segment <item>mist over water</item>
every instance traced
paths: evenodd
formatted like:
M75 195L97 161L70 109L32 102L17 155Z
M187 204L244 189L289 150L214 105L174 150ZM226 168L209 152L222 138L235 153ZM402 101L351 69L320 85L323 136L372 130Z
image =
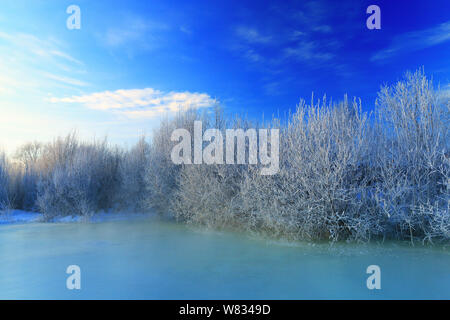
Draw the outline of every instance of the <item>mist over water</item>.
M326 244L274 241L226 232L209 231L155 218L138 220L97 223L55 223L0 226L0 299L367 299L450 299L450 250L440 246L428 247L411 247L405 243L391 242L380 244ZM66 267L76 264L81 267L81 290L67 290L66 285ZM366 268L373 264L381 266L381 290L369 290L366 286Z

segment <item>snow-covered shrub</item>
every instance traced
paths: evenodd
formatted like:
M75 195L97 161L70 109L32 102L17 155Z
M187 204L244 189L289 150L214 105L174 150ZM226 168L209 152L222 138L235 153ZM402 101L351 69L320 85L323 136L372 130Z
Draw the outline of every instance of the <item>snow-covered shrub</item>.
M356 101L351 104L346 100L336 105L328 104L325 99L309 106L302 100L295 113L289 118L286 126L282 128L280 152L280 173L272 176L261 176L254 170L249 173L242 187L244 210L249 212L251 217L249 226L253 229L266 231L277 236L308 239L327 239L336 240L352 238L366 240L382 232L378 215L371 199L370 180L370 144L367 125L368 115L361 111L361 107Z
M248 168L247 164L232 165L228 164L190 164L181 166L177 183L177 187L171 202L171 209L179 220L214 227L229 227L242 228L246 222L241 210L241 204L240 189ZM211 115L202 117L202 134L209 128L219 129L223 137L226 137L226 128L247 130L256 126L245 119L238 117L227 119L220 108L215 108ZM184 124L193 137L192 130L195 118L191 118L189 122ZM246 154L248 154L249 140L245 139ZM236 164L237 150L235 147L233 157ZM226 156L224 151L224 161Z
M145 175L145 182L147 190L146 199L147 206L160 211L166 212L170 207L170 203L175 191L178 187L178 182L181 166L173 163L171 157L172 148L175 144L171 139L171 135L174 130L178 128L183 128L189 131L193 138L193 125L195 120L199 119L200 116L197 110L191 109L178 113L172 120L167 118L162 121L158 129L154 130L151 144L149 152L149 161Z
M147 189L145 174L150 164L149 160L150 154L150 144L145 139L145 137L141 137L135 146L123 154L119 165L120 187L117 193L117 205L122 208L140 211L146 209L147 205L146 199Z
M24 210L31 211L35 211L39 208L36 207L37 193L37 188L40 177L40 173L35 166L28 166L24 168L20 177L20 183L22 192L21 203L20 208Z
M106 142L87 144L79 143L73 135L63 140L59 139L47 146L44 160L53 163L53 167L47 166L48 172L39 179L38 188L37 204L44 215L48 218L57 215L81 215L88 216L97 211L111 209L119 184L119 177L118 172L120 157L117 152L109 148Z
M41 159L44 150L44 146L42 143L36 142L26 143L18 148L14 156L17 168L16 182L17 190L16 206L24 210L33 211L37 210L36 204L37 196L37 185L42 172L41 167Z
M440 99L438 91L434 90L432 81L427 79L421 69L413 74L407 72L405 79L389 87L383 87L379 94L377 101L378 108L376 152L374 162L377 172L376 194L375 198L382 212L389 220L393 232L400 238L423 238L431 235L436 236L436 224L441 225L448 220L448 173L449 169L448 156L450 140L449 133L449 118L450 114L449 103ZM438 236L445 236L445 226L443 232Z
M8 168L9 165L7 160L5 154L0 152L0 212L5 210L9 208L10 204L9 193L9 185L10 181L9 177Z
M224 165L186 165L181 169L178 188L171 203L171 209L175 213L177 218L184 221L215 227L233 226L238 228L244 226L246 222L241 214L241 206L240 187L246 169L242 166Z

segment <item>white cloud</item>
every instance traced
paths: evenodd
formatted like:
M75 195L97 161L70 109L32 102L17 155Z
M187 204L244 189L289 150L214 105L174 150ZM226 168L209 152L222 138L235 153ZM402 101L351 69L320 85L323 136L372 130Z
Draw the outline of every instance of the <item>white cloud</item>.
M313 31L325 33L330 33L332 32L332 28L328 25L320 25L315 27L314 26Z
M289 47L284 49L284 58L293 58L299 61L326 61L332 59L335 55L329 52L323 51L317 43L313 41L300 41L296 47Z
M68 61L79 65L82 66L84 65L83 62L80 61L74 58L68 54L58 50L50 50L49 53L54 56L56 57L60 57L65 59Z
M83 81L70 77L60 76L45 72L41 73L46 77L53 80L70 85L84 87L84 86L88 86L89 84Z
M408 53L437 45L450 40L450 20L437 26L427 29L405 33L394 38L390 46L374 54L371 58L372 61L382 61L398 54L403 53Z
M81 61L64 52L59 48L61 45L57 40L53 38L43 39L37 37L31 34L23 33L6 33L0 31L0 39L2 40L10 46L10 50L16 51L20 51L27 54L32 56L53 59L62 58L60 59L69 62L74 63L78 65L84 65Z
M105 33L99 35L103 43L108 47L114 49L121 49L125 48L129 55L134 55L138 50L148 51L160 46L164 39L161 32L169 30L169 28L167 24L147 20L135 15L130 15L124 18L124 23L108 28Z
M191 36L193 33L193 31L191 30L192 29L186 26L180 26L180 28L179 28L181 32L189 36Z
M91 109L109 111L126 116L130 118L151 118L166 113L171 113L190 108L205 108L213 106L217 101L205 93L177 92L170 92L166 93L152 88L146 88L144 89L130 89L126 90L122 89L114 91L106 91L84 95L61 98L52 97L47 100L53 103L77 103L85 106Z
M84 64L79 60L64 51L64 45L54 38L40 38L31 34L23 33L8 33L0 31L0 66L2 70L0 77L0 83L3 87L2 91L11 94L21 94L26 89L36 92L45 91L51 86L63 86L77 87L88 85L79 79L74 79L72 74L79 73L84 69Z
M249 43L258 44L269 44L274 41L274 38L270 35L263 35L260 31L255 28L244 26L238 26L235 31L237 36L245 41Z
M302 10L295 10L295 12L287 14L285 5L276 6L272 8L273 16L266 19L263 25L256 26L240 25L233 28L234 33L233 44L230 48L253 63L266 64L268 69L273 69L275 64L278 68L284 59L290 58L298 62L305 63L324 61L328 61L337 56L336 51L337 47L334 42L332 35L334 26L327 25L327 18L329 14L327 7L315 2L305 2L301 4ZM290 22L284 26L280 26L276 21L280 19L285 19ZM317 33L321 33L323 37L317 38Z

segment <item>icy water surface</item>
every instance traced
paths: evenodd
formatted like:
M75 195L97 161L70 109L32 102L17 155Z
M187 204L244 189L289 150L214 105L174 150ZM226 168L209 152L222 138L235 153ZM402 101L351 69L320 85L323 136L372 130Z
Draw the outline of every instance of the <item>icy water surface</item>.
M0 299L356 299L388 299L392 298L409 299L450 299L450 248L436 247L429 248L415 247L397 243L374 245L340 244L336 245L299 243L293 244L252 238L234 233L206 231L158 219L93 223L39 223L0 226ZM381 269L381 290L368 290L366 286L366 268L370 265L379 265ZM67 290L66 285L66 268L70 265L78 265L81 269L81 290Z

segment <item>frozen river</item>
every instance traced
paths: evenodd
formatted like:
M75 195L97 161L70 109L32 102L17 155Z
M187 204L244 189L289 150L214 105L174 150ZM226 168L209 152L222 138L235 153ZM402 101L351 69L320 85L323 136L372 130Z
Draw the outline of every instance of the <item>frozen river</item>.
M266 240L233 233L209 231L155 218L97 223L39 223L0 225L0 299L354 299L387 299L391 298L412 299L450 299L450 248L436 247L413 247L397 243L363 245L353 244L326 244L290 243ZM70 290L66 288L67 270L68 265L78 265L81 271L81 290ZM370 275L365 272L369 265L379 265L381 272L381 290L368 290L366 280Z

